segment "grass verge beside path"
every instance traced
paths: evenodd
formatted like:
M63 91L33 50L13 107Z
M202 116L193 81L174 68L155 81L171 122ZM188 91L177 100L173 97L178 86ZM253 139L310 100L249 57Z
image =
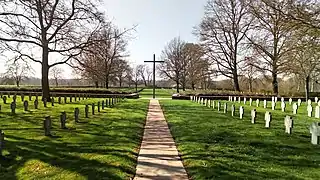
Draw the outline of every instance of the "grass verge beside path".
M171 89L156 89L156 98L171 98L172 96L176 91ZM153 96L153 89L145 89L139 93L141 98L152 98Z
M264 128L264 114L265 110L258 108L258 116L256 124L251 124L250 119L249 108L247 108L246 114L243 120L239 120L238 113L236 117L232 117L230 112L225 114L189 101L178 101L162 100L160 102L171 131L183 160L185 166L188 173L193 180L214 179L309 179L319 179L320 175L320 146L311 145L309 131L307 125L313 120L305 118L300 118L296 120L292 135L288 135L284 133L284 117L286 114L279 111L273 112L273 120L269 129Z
M40 102L38 111L33 109L33 103L29 102L31 111L23 112L22 104L20 98L18 98L17 115L12 115L9 111L10 104L3 105L1 100L2 110L0 113L0 128L5 132L5 149L3 153L5 158L0 160L0 179L6 180L15 179L64 179L68 180L79 179L128 179L134 176L139 147L141 142L148 104L148 100L129 100L116 105L114 108L108 108L98 113L96 108L95 115L91 115L91 106L89 118L84 118L84 104L97 103L99 99L84 100L70 104L56 104L53 108L48 102L48 108L44 108ZM45 114L51 115L53 122L53 126L52 133L54 137L45 137L42 125ZM59 115L61 111L67 111L67 130L60 129ZM75 107L80 107L80 123L74 124L73 111ZM12 102L11 98L8 102Z

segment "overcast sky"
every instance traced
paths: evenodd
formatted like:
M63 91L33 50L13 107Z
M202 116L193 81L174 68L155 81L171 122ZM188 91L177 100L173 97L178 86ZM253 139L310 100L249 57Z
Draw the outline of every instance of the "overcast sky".
M104 0L103 6L101 7L105 12L108 18L121 28L129 28L134 25L138 25L135 33L133 34L135 38L130 43L128 48L130 55L129 60L133 66L138 64L142 64L144 60L151 60L154 52L158 58L163 48L169 41L175 37L180 36L182 40L190 42L196 42L197 38L192 33L194 26L199 24L204 12L204 6L207 0ZM71 70L63 66L59 66L65 69L64 78L71 78ZM41 77L41 70L39 64L33 67L36 71L36 77ZM0 62L0 66L3 66L3 62ZM1 68L1 72L3 72L5 68Z

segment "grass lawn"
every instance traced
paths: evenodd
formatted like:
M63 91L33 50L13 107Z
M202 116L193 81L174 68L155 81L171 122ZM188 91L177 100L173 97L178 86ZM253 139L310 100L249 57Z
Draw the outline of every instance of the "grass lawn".
M172 94L176 93L176 90L168 89L156 89L156 98L171 98L172 96ZM141 92L140 93L140 97L145 98L152 98L153 96L153 89L145 89Z
M48 102L48 108L44 108L41 101L38 111L33 108L33 103L29 101L31 111L23 112L22 103L19 96L17 99L17 115L11 115L9 108L9 104L4 105L1 99L2 109L0 115L0 128L5 132L5 150L3 151L4 157L0 161L0 179L6 180L15 179L64 179L68 180L79 179L128 179L134 176L136 163L144 126L148 102L147 100L129 100L122 102L111 108L107 108L98 113L96 108L95 116L91 114L91 106L89 109L90 114L88 119L84 118L84 104L95 103L104 99L92 99L84 100L70 104L56 104L53 108ZM53 126L52 133L55 137L45 137L42 125L45 115L50 115L53 122ZM67 130L60 129L59 115L61 111L67 111ZM75 107L80 107L80 123L74 123L73 111ZM8 102L13 101L10 98Z
M301 115L294 116L294 125L293 134L289 135L284 133L284 119L285 115L292 115L291 106L287 105L287 111L284 113L280 111L280 103L275 111L270 110L273 116L270 129L265 128L264 116L263 101L257 109L257 124L251 124L250 112L253 107L245 106L245 115L243 120L240 120L238 112L233 118L230 111L226 114L217 111L190 101L180 101L162 100L160 102L171 130L188 173L194 180L213 179L302 179L320 179L320 146L310 144L310 135L308 127L312 121L320 121L313 118L306 117L306 105L302 105L298 112ZM240 105L236 103L236 111ZM230 108L232 103L228 103Z

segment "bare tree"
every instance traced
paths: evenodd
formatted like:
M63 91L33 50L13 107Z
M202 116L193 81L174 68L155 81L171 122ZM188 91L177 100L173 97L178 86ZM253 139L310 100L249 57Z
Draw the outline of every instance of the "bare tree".
M139 75L143 81L145 86L149 85L148 84L147 78L148 78L146 75L146 70L147 66L143 64L141 64L137 66L137 68Z
M247 4L242 0L209 0L205 8L205 15L200 25L197 33L200 37L200 39L208 57L212 60L214 64L218 68L216 72L220 74L233 80L234 86L234 90L240 91L240 88L238 79L239 67L241 63L240 57L241 47L240 49L241 44L245 39L245 35L249 29L251 20L246 8Z
M186 43L179 38L181 37L177 37L172 40L169 43L162 52L161 57L161 59L165 62L158 65L158 69L160 70L160 75L164 77L168 78L172 80L176 83L176 90L178 94L179 92L179 85L183 74L181 72L186 68L182 67L185 66L184 59L185 59L183 51L185 44Z
M20 85L23 80L27 80L31 74L32 75L34 72L34 70L29 65L29 64L21 60L17 59L13 60L15 61L11 61L7 62L6 67L7 67L5 72L3 76L5 80L5 81L12 80L14 81L17 87L20 87Z
M50 69L51 78L52 77L54 79L56 87L58 87L58 83L59 79L60 79L62 78L63 70L60 68L56 66Z
M42 88L43 98L50 100L48 72L50 68L60 64L68 63L71 59L79 55L90 43L90 37L93 30L97 28L102 20L102 14L98 11L94 0L36 0L28 1L18 0L16 1L1 1L0 8L0 36L0 40L10 51L20 55L20 56L41 64L42 68ZM60 57L49 61L49 54L50 58L55 57Z
M292 32L292 25L285 20L282 16L280 12L272 8L265 3L261 0L257 0L255 1L251 1L250 6L250 10L251 14L255 17L255 22L253 26L254 27L247 37L251 44L256 54L258 54L263 60L256 65L256 67L264 71L271 72L273 89L273 93L277 95L279 93L278 80L278 75L284 72L284 69L287 62L284 57L291 49L286 45L289 39ZM277 8L285 10L286 7L284 2L276 0L278 1L272 1L276 3Z

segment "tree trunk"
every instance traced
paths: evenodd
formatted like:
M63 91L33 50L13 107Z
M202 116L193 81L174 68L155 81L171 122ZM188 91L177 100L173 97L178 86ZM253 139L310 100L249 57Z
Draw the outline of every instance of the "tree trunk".
M98 81L95 81L95 87L98 88L99 88L99 84Z
M122 78L119 78L119 85L121 89L122 86Z
M21 86L20 85L19 81L16 81L16 82L17 87Z
M176 81L176 90L178 94L179 92L179 81Z
M273 78L272 82L273 88L273 93L276 95L278 95L278 87L277 74L274 70L272 73L272 80Z
M310 94L309 88L310 76L308 75L305 79L305 91L306 101L308 101Z
M195 90L195 83L193 83L191 84L192 90Z
M109 89L109 78L107 74L106 79L106 83L105 81L106 89Z
M136 81L135 85L136 93L138 92L138 88L136 87L138 87L138 83Z
M58 86L58 79L55 79L55 82L57 88Z
M42 87L42 101L45 97L48 102L51 102L50 93L49 85L49 81L48 76L49 72L48 55L49 55L48 48L47 46L43 46L42 51L43 49L42 56L42 81L41 79Z
M240 88L238 78L238 74L235 72L233 76L234 88L234 90L239 92L240 90Z
M250 77L249 80L249 92L253 92L253 88L252 85L253 81Z

